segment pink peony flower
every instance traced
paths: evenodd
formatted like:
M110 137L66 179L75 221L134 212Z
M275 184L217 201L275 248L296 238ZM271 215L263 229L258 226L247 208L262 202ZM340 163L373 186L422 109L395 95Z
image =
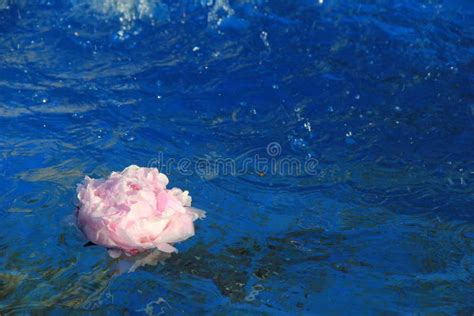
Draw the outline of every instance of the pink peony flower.
M133 255L154 248L166 253L177 252L173 244L187 239L193 236L195 232L193 223L196 219L205 217L205 212L191 207L191 198L188 191L183 192L180 188L165 189L169 181L167 176L161 173L155 168L143 168L131 165L119 173L113 171L108 179L92 179L86 176L83 183L79 184L77 190L80 204L77 211L77 225L91 242L108 248L111 257L119 257L123 251L128 255Z

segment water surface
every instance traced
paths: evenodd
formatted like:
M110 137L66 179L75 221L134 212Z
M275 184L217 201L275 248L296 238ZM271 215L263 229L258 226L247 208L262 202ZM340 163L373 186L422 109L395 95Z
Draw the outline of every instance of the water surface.
M1 315L51 311L59 314L73 312L151 314L228 313L243 314L450 314L471 315L474 311L474 127L474 6L468 1L229 1L0 1L0 311ZM209 212L206 220L197 223L197 236L177 246L180 252L158 266L147 266L126 274L127 261L111 259L101 247L83 247L85 241L70 219L76 204L75 187L85 176L104 177L129 165L156 166L171 159L189 159L192 167L184 172L174 163L166 170L172 185L190 190L194 205ZM212 162L230 159L238 166L256 155L269 159L317 160L310 172L275 172L250 167L243 172L200 172L194 168L199 159ZM269 144L277 145L277 152L266 152Z

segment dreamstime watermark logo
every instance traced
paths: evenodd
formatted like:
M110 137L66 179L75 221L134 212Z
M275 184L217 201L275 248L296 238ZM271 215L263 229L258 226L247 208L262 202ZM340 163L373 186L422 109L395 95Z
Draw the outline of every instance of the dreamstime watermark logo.
M282 149L280 144L277 142L272 142L268 144L266 148L267 154L272 157L274 157L279 155L282 153Z
M319 162L316 158L308 157L303 158L289 155L283 155L282 145L277 142L271 142L265 147L261 147L250 150L236 157L221 157L214 155L194 159L184 158L179 159L171 158L166 158L163 152L159 152L157 157L150 160L147 167L156 167L162 172L168 174L175 172L188 176L195 174L205 178L213 178L217 176L238 176L252 174L257 174L261 176L268 175L293 176L317 175Z

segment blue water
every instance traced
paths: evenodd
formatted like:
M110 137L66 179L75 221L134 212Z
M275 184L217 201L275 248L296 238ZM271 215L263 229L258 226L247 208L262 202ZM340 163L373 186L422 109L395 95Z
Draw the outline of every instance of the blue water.
M128 0L0 1L0 314L56 313L139 314L247 314L358 315L401 314L473 315L474 309L474 6L471 0L319 1L210 0L206 1ZM148 265L127 274L128 260L110 258L102 247L82 247L86 241L70 218L76 206L75 188L85 175L102 178L131 164L159 167L168 174L172 185L190 190L195 206L207 211L207 219L196 223L196 237L177 245L180 252L156 266ZM239 170L200 170L198 161L212 162L230 159ZM268 165L285 159L313 165L298 170L274 170ZM189 162L187 166L163 165L172 160ZM256 158L267 159L263 166L254 166ZM252 164L241 172L246 157Z

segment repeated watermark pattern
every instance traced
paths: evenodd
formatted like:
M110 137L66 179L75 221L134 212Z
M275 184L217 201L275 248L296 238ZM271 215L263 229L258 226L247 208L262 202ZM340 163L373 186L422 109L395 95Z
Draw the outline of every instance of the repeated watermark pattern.
M319 161L311 157L297 157L289 155L282 156L282 146L277 142L271 142L265 147L261 147L250 150L234 158L225 157L202 157L194 159L185 158L177 159L171 157L167 158L163 152L159 152L157 156L149 161L148 166L157 168L163 173L168 174L175 172L188 176L195 174L205 178L212 178L218 176L238 176L251 174L268 175L293 176L317 175L319 171L318 169Z

